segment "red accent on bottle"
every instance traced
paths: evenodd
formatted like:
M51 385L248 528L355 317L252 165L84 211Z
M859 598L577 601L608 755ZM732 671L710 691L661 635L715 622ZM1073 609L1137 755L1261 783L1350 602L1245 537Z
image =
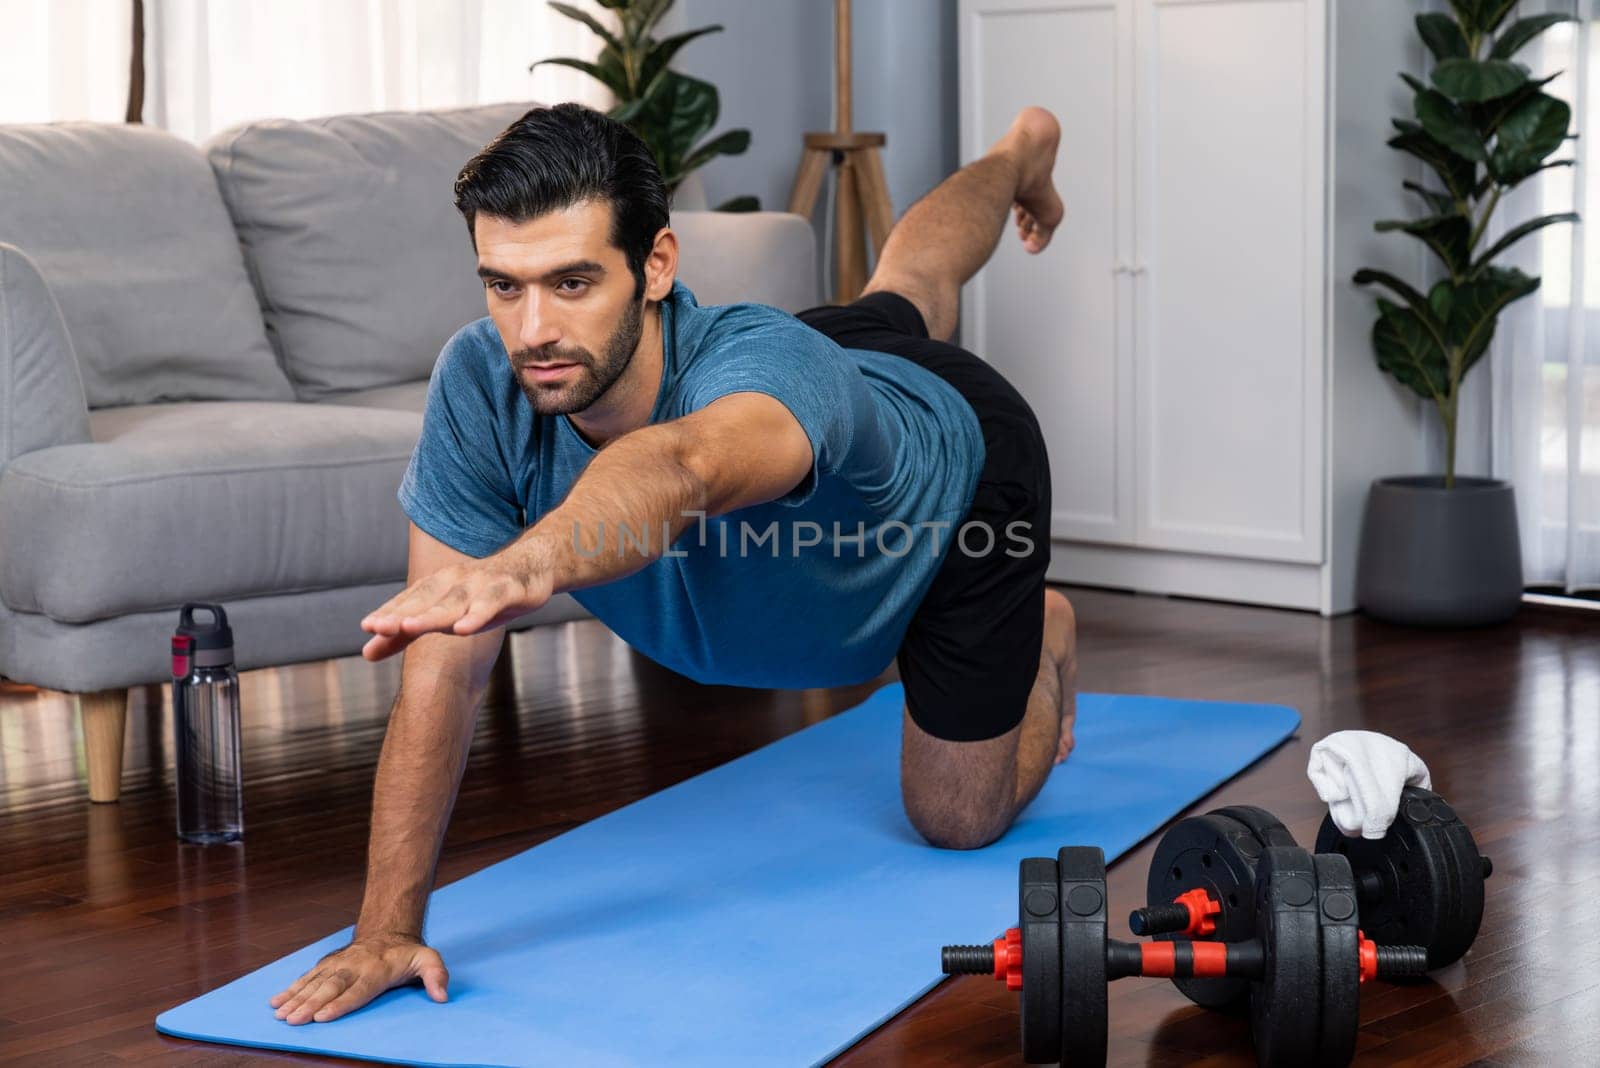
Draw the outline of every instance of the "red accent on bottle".
M189 673L189 656L193 640L190 635L174 635L171 642L172 658L172 673L174 678L185 678Z
M1216 931L1216 922L1210 918L1221 913L1222 907L1220 901L1213 898L1202 888L1196 888L1186 892L1175 899L1174 903L1184 906L1189 910L1190 922L1187 928L1180 933L1192 938L1209 936Z
M1377 948L1376 943L1369 939L1358 928L1360 968L1360 974L1359 983L1364 983L1369 980L1376 979L1378 973Z
M1022 972L1022 935L1019 928L1008 929L1004 937L993 942L995 965L993 978L1006 982L1007 989L1011 991L1020 991L1023 985Z
M1198 977L1224 977L1228 974L1227 967L1227 944L1218 942L1190 942L1193 955L1193 976Z
M1174 976L1176 968L1175 961L1175 943L1170 941L1140 943L1142 959L1140 974L1147 977L1161 977L1170 978Z

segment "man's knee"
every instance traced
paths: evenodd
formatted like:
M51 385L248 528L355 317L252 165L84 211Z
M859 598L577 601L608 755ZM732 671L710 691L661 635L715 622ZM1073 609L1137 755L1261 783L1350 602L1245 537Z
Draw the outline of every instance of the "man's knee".
M1009 803L991 808L975 806L937 805L920 805L905 797L906 813L913 827L932 847L955 850L970 850L984 847L999 839L1010 827L1012 820Z
M906 712L901 777L902 802L910 823L934 847L952 849L976 849L995 841L1010 827L1015 815L1016 785L1016 729L998 738L981 741L955 742L933 738L915 725Z
M906 272L877 269L863 290L863 295L870 292L888 290L906 298L918 309L930 339L948 342L955 329L959 292L958 288L941 285L934 280L917 276Z

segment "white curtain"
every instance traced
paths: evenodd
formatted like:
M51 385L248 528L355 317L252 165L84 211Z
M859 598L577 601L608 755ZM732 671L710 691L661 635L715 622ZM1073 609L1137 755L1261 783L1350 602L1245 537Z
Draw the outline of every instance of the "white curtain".
M1495 261L1542 278L1540 291L1514 304L1501 315L1489 354L1467 379L1460 413L1458 470L1484 473L1511 481L1517 492L1526 583L1573 593L1600 589L1600 320L1600 241L1588 239L1591 220L1600 209L1600 185L1593 166L1600 162L1589 146L1600 127L1600 89L1595 76L1600 48L1600 0L1522 0L1512 18L1555 12L1579 15L1582 22L1557 25L1516 56L1540 77L1562 72L1545 90L1573 107L1572 131L1580 133L1549 159L1574 159L1577 166L1546 170L1503 197L1481 247L1486 247L1510 228L1539 216L1576 210L1585 218L1581 224L1556 224L1523 239ZM1433 453L1442 463L1442 433L1431 419Z
M603 110L613 103L609 89L582 72L553 64L527 70L534 60L562 55L592 61L602 46L594 32L536 0L146 0L146 78L143 121L197 142L236 123L267 117L304 118L350 112L421 109L506 101L578 101ZM129 67L132 0L0 0L0 122L40 122L73 119L118 122L124 119ZM610 26L616 20L593 0L574 0L575 5Z
M0 0L0 122L9 123L80 119L119 122L125 118L131 49L131 3L124 0Z

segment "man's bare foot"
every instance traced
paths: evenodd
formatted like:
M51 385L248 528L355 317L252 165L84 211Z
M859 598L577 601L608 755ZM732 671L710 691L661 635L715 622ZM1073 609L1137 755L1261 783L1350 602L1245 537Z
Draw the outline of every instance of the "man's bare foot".
M1060 765L1067 757L1075 746L1074 729L1075 725L1077 668L1076 657L1076 622L1074 610L1069 600L1056 589L1047 589L1045 594L1046 638L1058 668L1061 703L1060 735L1054 763Z
M1014 208L1019 237L1028 253L1037 254L1049 244L1054 231L1064 218L1064 206L1053 184L1052 176L1060 135L1059 123L1049 110L1036 106L1029 106L1020 111L997 148L1012 152L1020 167L1020 181Z

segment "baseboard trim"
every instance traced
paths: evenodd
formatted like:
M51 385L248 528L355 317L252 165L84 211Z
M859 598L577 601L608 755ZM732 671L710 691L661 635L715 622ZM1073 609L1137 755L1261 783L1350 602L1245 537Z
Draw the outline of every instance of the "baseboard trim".
M1182 596L1321 612L1321 565L1262 561L1116 546L1053 541L1048 581L1116 588L1157 595Z

